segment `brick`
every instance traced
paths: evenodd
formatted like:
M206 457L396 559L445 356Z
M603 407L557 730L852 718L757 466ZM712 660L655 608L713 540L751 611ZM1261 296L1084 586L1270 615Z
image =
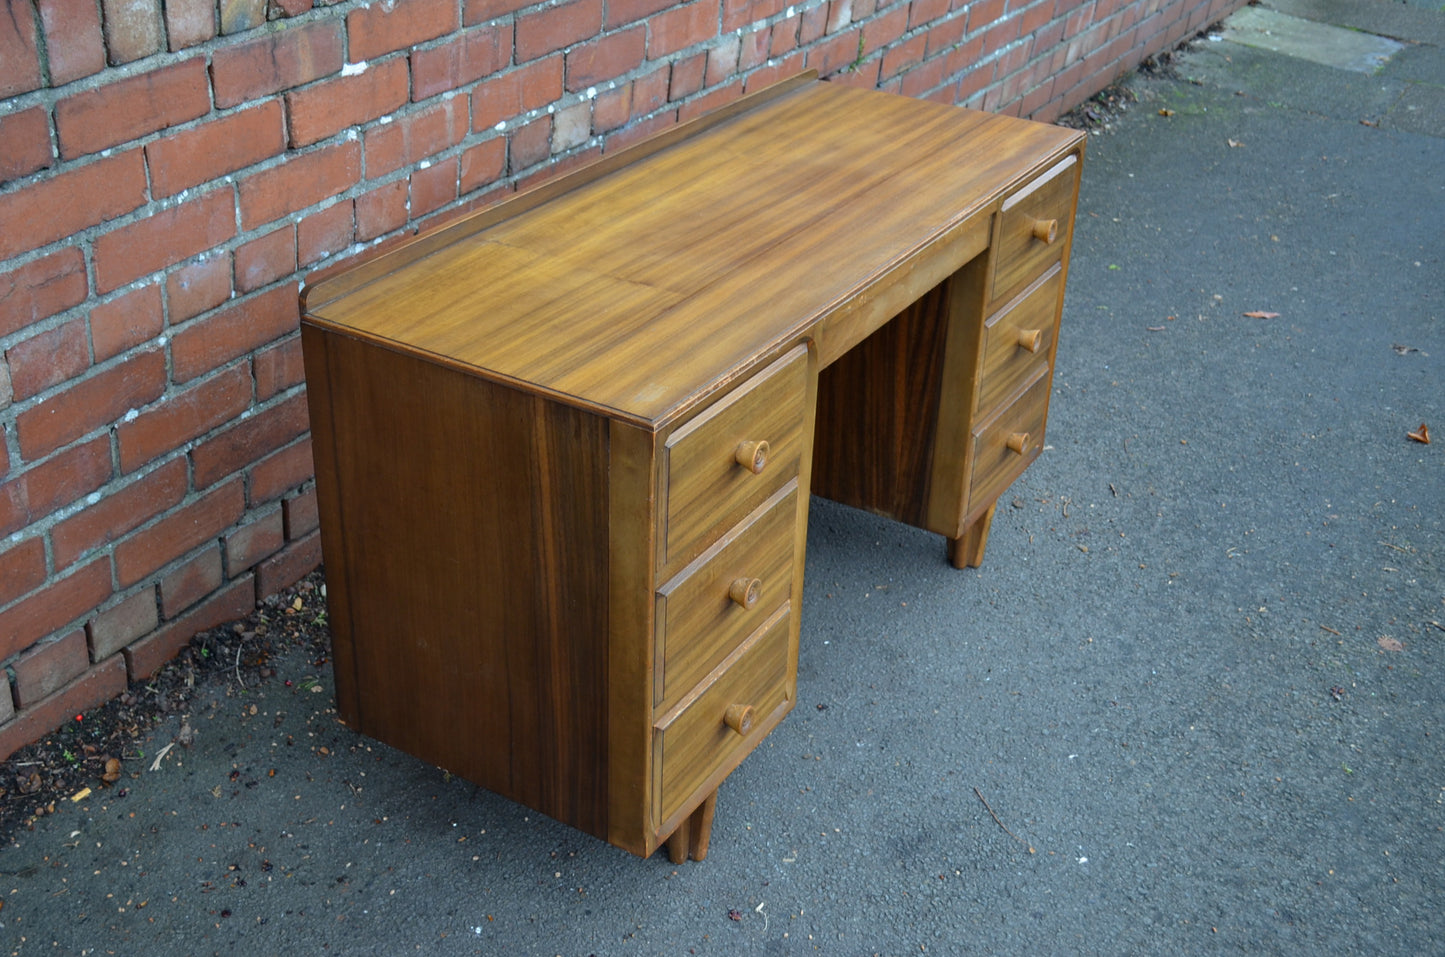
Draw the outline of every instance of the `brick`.
M632 108L634 118L646 117L668 104L668 94L670 82L670 68L664 66L634 80L633 85Z
M349 58L354 62L366 61L453 33L458 27L458 9L455 0L405 0L392 4L378 4L359 7L350 11L346 18Z
M745 85L746 92L754 92L799 74L803 70L804 56L800 51L795 51L785 56L771 61L763 67L756 70L748 76Z
M407 206L409 197L408 180L401 179L377 188L357 198L356 203L357 223L356 239L364 243L406 225L408 217Z
M278 498L312 479L315 473L312 452L312 442L309 437L271 455L252 467L249 478L249 503L253 507Z
M289 283L245 300L241 300L203 320L193 321L172 337L172 377L177 382L186 382L299 328L299 305L296 285Z
M93 242L96 293L104 294L151 273L156 272L224 243L236 234L232 189L222 187L200 196L181 202L148 217L100 236Z
M0 116L0 183L21 177L53 165L48 115L44 108L38 106Z
M306 267L347 248L353 240L355 231L353 203L348 199L306 216L297 224L297 261L299 267Z
M120 658L94 667L46 700L17 714L13 720L0 727L0 760L7 758L20 748L37 740L59 727L76 714L85 712L110 700L126 689L127 672Z
M471 25L486 21L499 19L507 16L522 8L532 5L533 0L464 0L463 21L464 25Z
M605 26L608 30L641 21L673 6L676 0L611 0L607 5Z
M159 622L155 586L147 586L134 594L109 607L98 612L87 625L92 661L101 662L134 641L154 630Z
M217 542L205 547L202 551L162 577L158 589L160 597L162 617L169 620L177 617L180 613L219 588L223 582L221 548Z
M674 101L680 100L700 90L704 82L706 67L706 54L697 54L674 62L668 90L669 100Z
M146 181L142 151L137 149L108 157L50 176L34 184L0 195L0 261L46 245L135 210L146 202Z
M42 536L34 536L14 545L10 545L0 552L0 608L43 584L47 576L44 542Z
M0 97L9 97L40 88L44 83L39 56L39 36L29 3L16 3L11 0L7 5L8 16L0 18Z
M173 327L231 299L232 262L229 253L219 251L204 255L191 263L180 266L168 275L166 281L166 296L170 322Z
M770 39L770 58L778 58L794 50L798 47L802 23L802 16L794 16L778 23L773 26Z
M52 86L62 86L78 79L98 73L106 67L106 54L98 4L93 0L36 0L46 41L47 62Z
M509 135L510 163L510 172L515 174L547 159L550 154L550 146L552 122L550 116L545 116L517 128Z
M564 59L559 55L487 80L478 85L472 96L473 128L474 132L482 132L492 128L499 122L509 122L522 115L556 101L563 95Z
M825 35L827 23L828 7L825 3L816 7L803 11L798 29L797 38L798 45L805 46L813 43Z
M294 227L289 224L237 247L234 256L236 293L242 294L254 291L296 271L296 244Z
M714 37L717 31L717 6L701 0L695 2L673 7L655 16L648 21L648 56L652 59L659 59L690 46L704 42Z
M304 368L300 336L296 335L288 338L255 354L252 365L257 402L262 403L282 392L304 382Z
M638 25L575 46L566 53L566 89L576 92L592 86L598 86L630 72L642 64L646 54L647 35L644 26Z
M593 129L595 134L603 134L624 126L630 117L632 108L632 83L625 83L615 89L599 93L594 103L593 114Z
M64 451L28 471L14 481L21 484L28 520L37 521L103 486L113 477L109 438L103 435Z
M912 0L908 7L908 23L909 29L913 29L936 22L949 14L951 6L951 0Z
M145 147L154 195L158 198L171 196L276 156L284 151L286 143L283 109L278 101L269 101L254 107L239 111L154 141Z
M152 350L135 355L78 382L64 391L19 414L16 424L21 454L26 460L33 461L93 430L119 419L127 410L144 406L161 395L165 387L165 359L162 350Z
M282 164L249 176L240 183L240 199L243 227L248 230L285 218L289 221L295 213L343 192L360 181L360 143L344 142L292 156Z
M223 0L220 4L220 27L222 34L229 35L246 31L262 25L266 20L267 0Z
M234 426L198 445L192 453L193 479L196 489L204 488L238 472L306 432L309 425L305 392L300 392L268 409L252 414Z
M0 741L3 737L9 729L5 725L14 717L14 705L12 697L10 684L7 676L4 680L0 680Z
M64 568L91 551L119 538L178 504L186 494L188 477L185 459L178 458L167 462L124 488L114 492L75 515L57 524L51 531L52 555L56 569Z
M240 518L244 504L242 482L234 481L218 487L118 543L114 551L117 577L122 587L131 585L211 539L219 539L224 531Z
M13 662L15 697L20 708L29 708L56 691L84 672L90 664L84 630L79 628L62 637L36 645Z
M321 543L319 533L313 533L289 545L280 552L261 563L256 570L256 586L258 599L268 597L292 585L321 564L322 558Z
M79 375L90 365L89 346L84 320L76 319L40 333L13 346L5 352L10 372L13 394L16 399L25 399L59 383Z
M405 166L411 165L440 153L460 142L467 133L470 119L466 97L449 96L436 103L366 130L364 141L367 177L376 180Z
M807 50L807 65L809 69L816 69L821 76L834 77L856 60L861 30L854 29L841 34L834 35L825 40L814 45Z
M736 34L719 38L707 54L706 84L711 87L722 83L738 72L739 60L741 53L741 40Z
M133 290L92 309L89 315L91 341L96 363L103 362L159 336L163 330L163 311L160 285L152 283Z
M239 528L225 536L224 543L227 573L233 577L253 567L282 548L285 543L284 521L282 509L274 509L261 517Z
M130 645L123 652L127 670L132 681L146 680L187 646L193 636L201 632L244 617L254 609L256 600L255 581L250 573L233 581L221 590L152 635Z
M526 63L598 34L603 24L603 0L572 0L553 7L546 7L536 12L519 16L516 23L515 46L515 58L518 63Z
M8 273L0 274L0 336L7 336L33 323L79 304L88 297L89 287L83 255L77 247L67 247Z
M466 33L438 46L414 51L411 55L412 99L418 102L478 81L506 67L510 55L511 35L510 27L505 33L497 26L486 26Z
M213 54L211 70L216 106L223 109L293 88L339 72L344 64L342 24L339 18L303 23L289 23L256 39L217 49Z
M927 46L927 34L919 34L901 44L886 51L881 62L880 75L885 78L891 78L916 66L922 62Z
M56 130L62 158L73 159L92 154L205 115L211 109L204 58L198 57L71 95L60 100L55 107Z
M164 18L169 49L175 51L198 45L211 39L217 35L216 8L215 0L164 0Z
M555 155L584 144L591 135L591 100L583 100L555 112L551 150Z
M6 659L81 618L111 595L111 574L109 558L101 557L66 577L52 580L45 587L0 613L0 660Z
M271 9L275 15L290 17L298 16L312 9L313 5L312 0L271 0ZM322 0L323 4L329 0Z
M167 398L150 409L116 426L121 473L128 473L239 416L251 404L251 382L250 369L243 365L231 368Z
M741 97L743 92L743 82L736 78L733 82L708 92L701 97L685 104L679 110L679 119L684 121L713 112Z
M506 156L506 138L495 138L483 142L466 150L460 157L460 191L463 196L497 182L505 172Z
M164 34L160 0L100 0L103 14L103 27L109 61L113 66L131 62L161 51L164 43Z
M420 217L442 208L456 200L458 191L458 159L452 157L434 163L413 173L411 179L410 213L412 217Z
M313 487L295 496L284 500L283 505L286 538L293 541L303 537L319 527L319 515L316 491Z
M409 80L406 59L394 58L377 64L365 65L359 72L322 81L285 94L290 144L294 148L305 147L329 138L347 128L360 126L394 111L409 101Z

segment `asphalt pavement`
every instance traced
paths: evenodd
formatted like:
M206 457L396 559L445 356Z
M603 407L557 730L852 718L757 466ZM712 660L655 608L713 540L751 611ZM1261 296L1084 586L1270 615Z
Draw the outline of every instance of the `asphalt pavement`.
M152 760L179 732L178 718L161 723L122 783L61 807L0 846L0 954L438 954L599 955L772 954L1445 954L1445 69L1445 11L1382 0L1267 0L1176 56L1167 71L1134 76L1089 137L1045 455L1003 498L982 569L952 571L939 538L821 500L812 505L797 709L722 786L708 861L672 866L663 853L643 861L349 731L335 719L328 671L300 653L276 662L277 679L255 688L216 682L190 717L196 740ZM1391 39L1368 59L1322 49L1340 40ZM1426 423L1435 443L1410 439Z

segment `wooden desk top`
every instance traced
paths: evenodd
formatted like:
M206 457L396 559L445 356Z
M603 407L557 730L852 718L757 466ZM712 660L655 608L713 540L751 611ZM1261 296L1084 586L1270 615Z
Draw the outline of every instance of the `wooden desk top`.
M823 365L892 316L891 304L867 307L896 283L927 288L988 246L990 214L1012 187L1064 156L1082 136L1075 131L803 78L790 81L399 247L358 267L322 278L305 293L307 321L529 389L601 413L655 428L676 418L770 351L805 334L815 336Z

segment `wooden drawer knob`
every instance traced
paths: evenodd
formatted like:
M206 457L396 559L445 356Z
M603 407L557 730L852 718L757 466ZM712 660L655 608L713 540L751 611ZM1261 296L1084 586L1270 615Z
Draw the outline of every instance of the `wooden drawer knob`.
M751 610L757 603L760 597L762 581L756 578L741 577L732 582L729 589L729 598L745 610Z
M1018 345L1022 348L1031 353L1038 352L1042 344L1042 331L1037 329L1025 329L1018 332Z
M769 444L765 441L745 441L739 444L735 452L735 460L742 466L755 474L761 474L766 467L769 450Z
M1031 231L1034 238L1045 244L1051 244L1057 239L1058 222L1056 219L1036 220Z
M753 720L753 706L742 704L730 704L726 710L724 717L724 723L735 732L745 736L750 732Z
M1016 432L1010 434L1006 442L1008 448L1018 454L1023 454L1029 445L1030 439L1029 433L1025 432Z

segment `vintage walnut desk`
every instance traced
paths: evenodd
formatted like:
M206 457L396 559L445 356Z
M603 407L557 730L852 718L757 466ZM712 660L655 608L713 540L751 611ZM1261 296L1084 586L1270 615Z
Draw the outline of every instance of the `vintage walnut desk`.
M665 841L674 860L705 857L718 785L794 706L808 495L813 492L943 534L958 568L980 562L996 499L1041 451L1083 144L1076 131L820 82L803 76L310 285L304 295L303 333L340 712L350 726L634 853L647 856Z

